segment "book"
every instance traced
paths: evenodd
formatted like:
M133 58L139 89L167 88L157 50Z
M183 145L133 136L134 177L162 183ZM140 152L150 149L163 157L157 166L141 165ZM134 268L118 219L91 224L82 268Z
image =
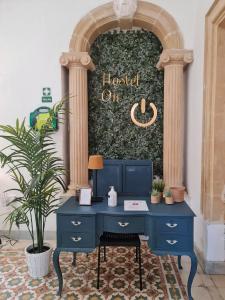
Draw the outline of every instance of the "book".
M124 211L149 211L147 204L145 200L124 200Z

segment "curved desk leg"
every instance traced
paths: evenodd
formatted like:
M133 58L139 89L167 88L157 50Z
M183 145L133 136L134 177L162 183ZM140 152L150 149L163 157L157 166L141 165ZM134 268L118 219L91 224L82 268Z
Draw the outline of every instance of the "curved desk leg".
M191 293L191 289L194 277L196 273L197 269L197 258L195 254L196 253L193 253L188 256L191 258L191 266L190 273L188 279L187 287L188 295L189 300L193 300Z
M179 270L182 270L183 268L181 264L181 255L178 255L178 266Z
M76 266L76 252L73 252L73 255L72 266Z
M59 262L59 256L61 251L57 248L56 248L53 255L53 262L54 266L58 279L59 284L59 288L57 294L57 295L61 296L63 283L63 279L61 270Z

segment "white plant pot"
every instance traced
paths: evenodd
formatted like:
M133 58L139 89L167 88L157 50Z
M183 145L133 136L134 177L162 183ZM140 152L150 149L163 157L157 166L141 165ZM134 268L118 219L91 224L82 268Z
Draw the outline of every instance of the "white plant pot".
M32 245L29 246L25 248L25 254L28 267L28 271L31 277L34 278L39 278L45 276L49 273L49 268L52 251L50 244L45 243L44 246L49 247L49 250L46 251L41 253L34 253L36 254L30 253L29 254L28 249L32 248Z

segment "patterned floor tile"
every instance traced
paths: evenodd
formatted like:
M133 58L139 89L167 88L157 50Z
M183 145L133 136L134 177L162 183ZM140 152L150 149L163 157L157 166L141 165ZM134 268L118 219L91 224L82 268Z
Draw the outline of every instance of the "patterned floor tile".
M185 288L181 280L174 258L169 256L160 258L152 254L145 243L142 244L142 256L143 262L142 266L143 286L143 291L139 290L139 272L138 265L135 260L135 248L111 247L107 247L106 252L108 261L104 262L102 257L100 277L100 289L96 290L97 274L97 250L89 255L81 254L77 254L77 267L72 266L72 253L63 253L60 256L60 262L64 280L64 285L61 300L168 300L187 300ZM56 294L58 286L58 281L52 263L50 267L50 273L42 279L32 279L28 274L24 254L22 251L6 251L2 250L0 254L0 282L1 286L0 293L0 300L58 300L59 298Z

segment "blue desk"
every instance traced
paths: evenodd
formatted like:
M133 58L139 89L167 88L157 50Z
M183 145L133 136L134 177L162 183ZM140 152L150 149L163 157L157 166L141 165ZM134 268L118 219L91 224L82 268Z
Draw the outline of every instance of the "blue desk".
M80 206L74 196L69 199L56 211L57 217L57 247L54 252L53 259L55 270L57 274L59 282L58 296L62 293L63 280L59 262L59 256L61 251L76 252L92 252L98 245L100 235L105 231L109 231L117 233L139 233L149 236L148 244L154 254L159 255L173 255L178 256L178 266L181 270L181 256L186 255L190 257L191 261L191 267L187 287L189 299L192 300L191 291L191 287L197 268L197 260L193 248L193 223L194 213L185 202L172 205L158 204L150 204L149 197L125 197L119 197L117 207L113 208L107 207L107 201L95 203L91 206ZM139 199L137 198L146 200L149 207L149 212L124 212L124 199Z

